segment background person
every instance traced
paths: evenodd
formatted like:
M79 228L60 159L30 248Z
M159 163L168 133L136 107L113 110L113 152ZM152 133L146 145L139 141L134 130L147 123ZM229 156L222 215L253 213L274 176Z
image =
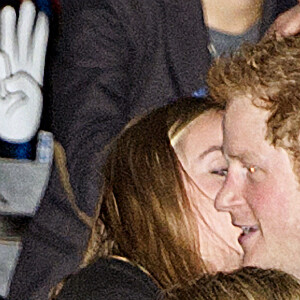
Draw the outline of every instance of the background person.
M217 1L181 0L176 2L167 0L147 1L134 1L62 0L59 33L59 40L53 44L54 50L50 55L49 83L52 93L45 94L53 99L52 111L53 125L52 130L65 149L71 186L74 192L72 204L61 185L59 176L53 171L49 188L31 225L27 236L23 241L23 249L11 288L11 297L17 299L47 298L49 288L67 274L72 272L79 266L90 232L89 226L74 212L74 203L91 218L95 215L95 206L98 200L99 170L105 160L104 152L99 152L112 138L116 136L130 119L165 104L171 98L190 94L201 87L212 57L235 48L244 40L256 41L263 35L279 14L291 8L289 16L276 27L279 32L289 24L299 24L299 8L296 0L280 1L242 1ZM220 47L225 42L226 48Z

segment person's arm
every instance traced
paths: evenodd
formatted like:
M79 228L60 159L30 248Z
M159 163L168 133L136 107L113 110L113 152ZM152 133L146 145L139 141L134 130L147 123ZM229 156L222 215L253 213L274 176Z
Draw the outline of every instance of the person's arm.
M90 215L93 213L95 201L94 193L99 187L95 172L103 162L102 157L96 157L112 138L118 134L127 120L127 110L129 110L127 101L131 86L130 65L134 63L130 49L130 43L127 38L127 32L120 18L108 1L90 0L86 1L75 1L76 4L62 6L62 11L66 13L62 15L62 32L56 52L57 56L51 63L52 101L53 132L56 138L64 147L67 155L67 159L71 182L76 194L81 199L77 199L79 206ZM91 189L93 197L88 194ZM74 2L69 0L65 4Z
M273 24L272 24L267 33L268 35L271 34L276 33L283 36L291 36L296 35L300 33L300 1L298 0L298 4L293 7L285 12L279 15Z
M51 71L51 80L53 92L53 116L54 124L53 129L55 136L65 148L69 173L70 184L74 192L76 204L91 217L94 213L95 205L98 200L100 186L99 172L105 156L102 151L107 144L123 127L126 111L126 98L129 91L130 70L128 66L129 58L129 44L124 27L113 9L104 1L68 1L62 2L62 24L61 33ZM74 211L66 192L61 183L62 179L55 166L52 172L49 185L44 198L30 226L29 231L23 241L23 248L11 286L10 299L45 299L51 287L79 266L90 231Z

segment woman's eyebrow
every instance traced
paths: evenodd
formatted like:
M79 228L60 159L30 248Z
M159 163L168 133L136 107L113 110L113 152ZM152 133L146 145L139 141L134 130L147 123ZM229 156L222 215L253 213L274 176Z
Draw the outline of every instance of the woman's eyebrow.
M200 154L199 158L201 159L203 158L208 154L215 151L222 151L222 147L220 146L213 146L211 147Z

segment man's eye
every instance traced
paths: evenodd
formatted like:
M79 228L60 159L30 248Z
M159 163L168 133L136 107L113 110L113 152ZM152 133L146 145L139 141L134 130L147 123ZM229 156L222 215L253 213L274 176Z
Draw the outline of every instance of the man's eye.
M256 182L261 182L265 179L266 173L262 168L255 165L250 165L244 168L247 170L247 176L249 179L249 180L258 183Z
M255 166L251 166L247 168L250 174L253 174L257 172L258 168Z
M212 174L220 176L227 176L228 170L227 168L223 168L225 169L212 170L211 173Z

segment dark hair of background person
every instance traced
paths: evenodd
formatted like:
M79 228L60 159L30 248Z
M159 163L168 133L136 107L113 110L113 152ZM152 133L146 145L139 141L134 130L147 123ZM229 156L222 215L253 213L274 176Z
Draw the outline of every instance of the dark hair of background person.
M219 273L215 275L205 275L197 281L193 281L183 288L175 288L170 290L163 295L161 295L161 299L170 300L217 300L219 299L226 300L293 300L300 299L300 285L294 277L281 271L275 270L265 270L252 267L247 267L228 274L224 273Z

